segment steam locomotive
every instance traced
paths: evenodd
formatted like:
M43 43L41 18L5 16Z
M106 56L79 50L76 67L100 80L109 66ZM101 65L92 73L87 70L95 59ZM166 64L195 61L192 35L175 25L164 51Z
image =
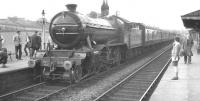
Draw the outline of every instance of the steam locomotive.
M131 22L125 19L115 15L108 17L92 18L86 15L76 12L76 4L67 4L69 11L63 11L55 15L52 19L50 23L49 32L52 39L55 44L57 44L57 48L54 49L48 48L45 51L37 52L36 56L29 60L29 66L34 68L34 74L45 79L49 79L53 80L60 79L66 81L74 82L78 82L82 79L98 72L106 70L114 65L117 65L131 57L133 57L144 52L149 49L170 41L173 39L176 34L171 32L162 30L157 28L147 26L141 23L137 23Z

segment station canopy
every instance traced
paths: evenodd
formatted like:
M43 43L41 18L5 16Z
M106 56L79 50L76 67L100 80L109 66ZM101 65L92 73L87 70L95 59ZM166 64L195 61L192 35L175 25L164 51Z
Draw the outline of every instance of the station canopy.
M198 10L184 15L182 16L181 16L183 23L186 28L196 29L200 29L200 10Z

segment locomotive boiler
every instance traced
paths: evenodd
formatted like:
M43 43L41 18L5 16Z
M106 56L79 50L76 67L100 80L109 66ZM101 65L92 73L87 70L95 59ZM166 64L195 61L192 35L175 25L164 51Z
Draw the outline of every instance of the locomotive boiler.
M76 12L75 9L76 9L76 5L68 5L69 11L65 11L61 12L54 16L50 24L50 29L49 29L51 37L56 44L57 44L59 48L63 49L67 49L78 48L80 44L84 44L84 41L87 41L87 37L90 37L90 40L95 42L95 44L115 43L120 43L120 33L117 32L120 30L116 30L120 27L120 23L118 21L118 27L114 18L112 19L108 19L96 18L94 19Z

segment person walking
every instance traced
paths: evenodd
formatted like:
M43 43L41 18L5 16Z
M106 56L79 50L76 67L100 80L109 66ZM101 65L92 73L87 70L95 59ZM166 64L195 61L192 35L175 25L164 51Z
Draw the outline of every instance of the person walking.
M29 37L27 33L26 35L26 42L24 47L24 51L27 57L28 55L27 48L28 50L30 55L30 35Z
M180 57L179 59L179 55L181 47L180 42L180 38L179 37L175 37L175 39L173 43L173 46L171 54L172 64L173 68L174 66L175 72L175 77L172 78L172 80L178 80L178 64Z
M32 58L36 51L38 51L41 47L41 38L38 34L37 36L38 32L39 31L35 31L35 32L30 38L30 57Z
M15 46L15 52L16 58L17 60L21 60L22 52L22 37L20 35L21 32L19 31L17 31L17 35L14 36L13 39Z
M191 33L189 33L183 42L183 49L185 53L184 58L184 63L187 64L185 63L191 64L191 58L193 55L192 50L191 50L194 44L193 39L191 35Z

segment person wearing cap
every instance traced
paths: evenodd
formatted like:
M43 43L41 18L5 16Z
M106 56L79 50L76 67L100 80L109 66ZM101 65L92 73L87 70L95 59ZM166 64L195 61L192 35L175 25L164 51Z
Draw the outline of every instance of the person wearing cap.
M22 52L22 37L20 35L21 32L19 31L17 31L17 33L13 38L13 39L15 46L15 51L16 59L21 60Z

